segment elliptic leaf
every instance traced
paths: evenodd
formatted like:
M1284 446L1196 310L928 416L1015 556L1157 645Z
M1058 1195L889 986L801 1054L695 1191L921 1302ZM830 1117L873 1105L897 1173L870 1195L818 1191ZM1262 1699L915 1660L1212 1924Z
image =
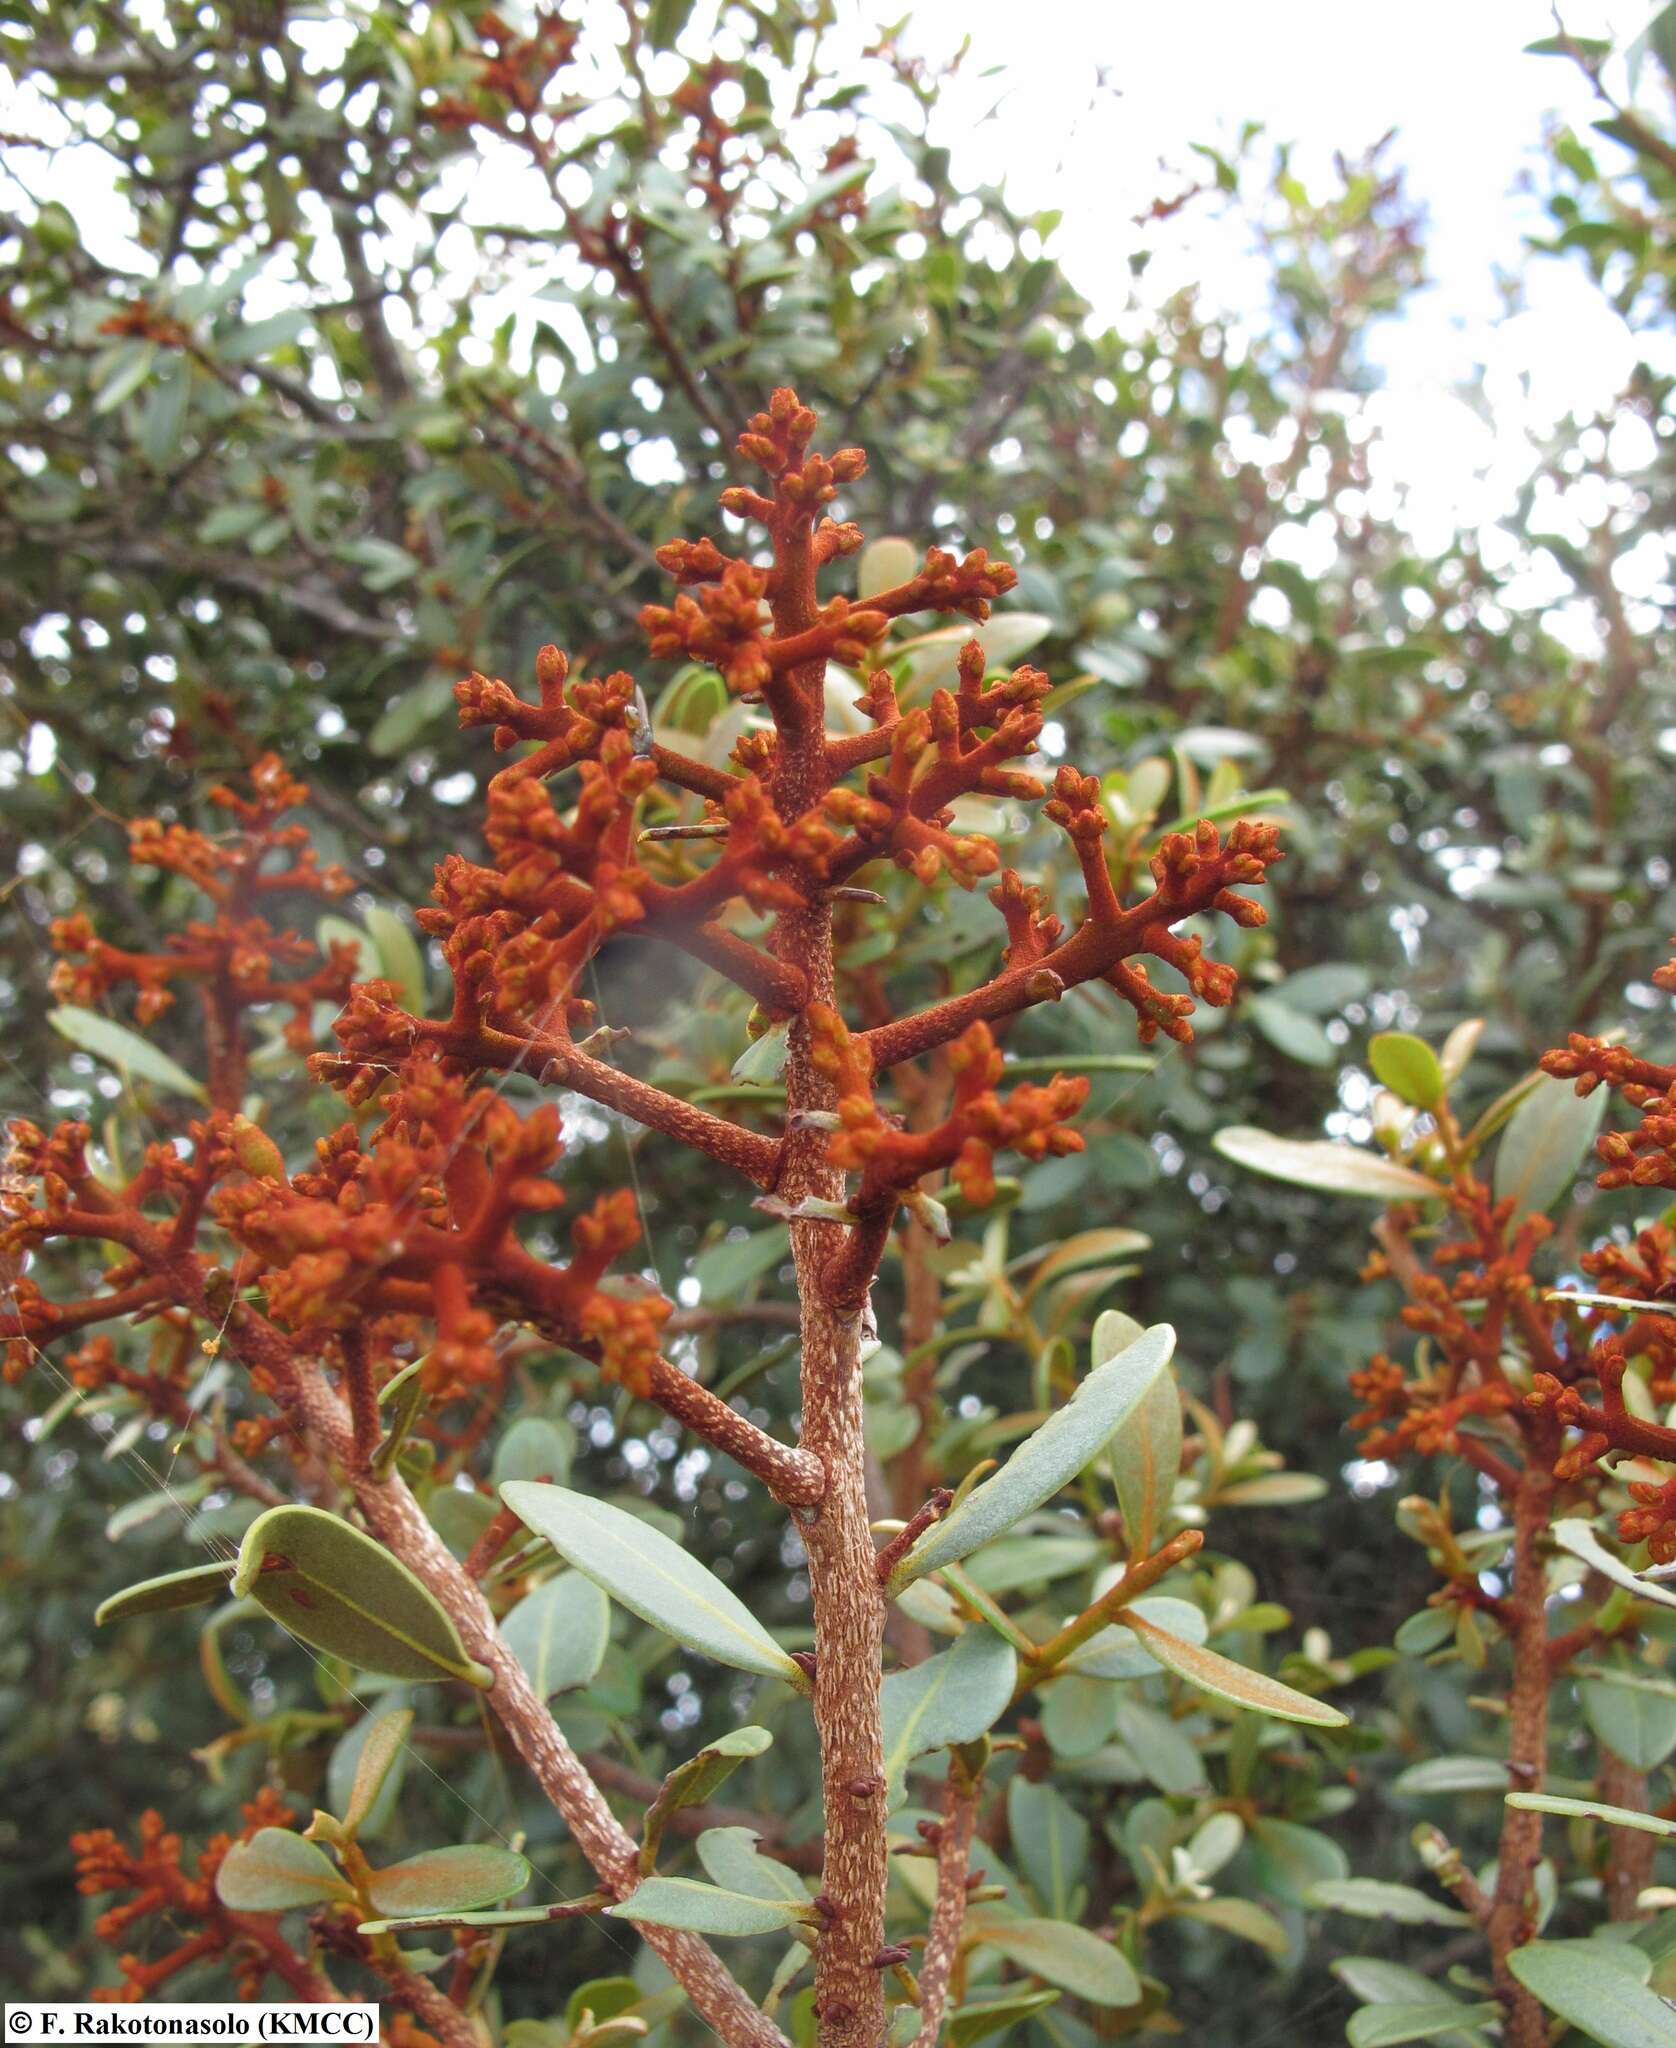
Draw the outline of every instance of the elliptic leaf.
M1124 1534L1132 1560L1148 1555L1165 1520L1180 1471L1183 1436L1181 1398L1172 1372L1165 1370L1152 1382L1138 1405L1110 1442L1108 1457L1124 1523Z
M806 1912L809 1904L809 1892L797 1874L784 1864L759 1852L758 1838L748 1826L706 1829L698 1838L696 1846L699 1859L708 1877L721 1888L750 1897L793 1905Z
M1638 1597L1665 1606L1676 1607L1676 1592L1639 1575L1601 1543L1588 1523L1581 1518L1563 1519L1553 1526L1552 1535L1558 1545L1613 1582L1628 1589Z
M261 1829L249 1842L235 1842L221 1863L216 1878L217 1895L223 1904L237 1912L278 1912L300 1907L316 1907L324 1902L351 1897L353 1892L321 1849L293 1831L273 1827Z
M1419 1037L1398 1031L1375 1034L1369 1045L1369 1063L1380 1082L1404 1102L1429 1111L1442 1099L1446 1083L1441 1063L1431 1047Z
M530 1883L530 1867L522 1856L493 1844L452 1845L427 1851L372 1873L367 1881L367 1897L380 1914L394 1918L472 1910L497 1904Z
M231 1589L235 1596L250 1596L302 1642L368 1670L424 1683L456 1678L486 1689L493 1675L468 1657L451 1618L420 1580L377 1542L337 1516L311 1507L287 1505L267 1510L251 1524L241 1545Z
M1351 2048L1400 2048L1400 2044L1448 2037L1458 2039L1463 2029L1478 2027L1503 2017L1501 2006L1490 2000L1468 2005L1433 1997L1415 2003L1384 2003L1365 2006L1346 2023L1346 2036Z
M1383 1156L1331 1141L1296 1141L1278 1137L1251 1126L1231 1126L1216 1133L1212 1145L1222 1156L1247 1169L1318 1191L1364 1197L1386 1202L1440 1199L1443 1188L1418 1173Z
M129 1075L149 1080L172 1093L203 1101L208 1099L203 1085L144 1037L95 1012L67 1004L49 1012L47 1022L73 1044Z
M1569 1189L1599 1129L1608 1092L1599 1088L1586 1097L1577 1096L1573 1083L1544 1075L1523 1099L1506 1126L1496 1154L1492 1181L1495 1200L1515 1199L1515 1222L1532 1213L1546 1211Z
M1143 1645L1157 1660L1198 1689L1244 1708L1288 1720L1324 1727L1347 1726L1348 1717L1337 1709L1286 1686L1267 1675L1239 1665L1200 1644L1189 1643L1150 1622L1136 1610L1128 1610L1129 1622Z
M971 1742L984 1734L1009 1704L1017 1674L1017 1658L1011 1646L986 1627L970 1626L952 1647L907 1670L889 1674L882 1683L880 1703L888 1804L894 1806L901 1797L907 1768L914 1757L953 1742Z
M646 1813L641 1832L640 1868L648 1876L654 1868L662 1836L669 1819L677 1810L706 1802L744 1760L765 1753L773 1740L767 1729L751 1726L730 1732L714 1741L668 1774ZM712 1871L718 1882L729 1882L722 1874ZM751 1891L749 1884L738 1888Z
M110 1596L95 1610L95 1625L123 1620L135 1615L173 1611L208 1603L224 1595L233 1567L232 1560L220 1560L209 1564L194 1566L139 1582Z
M609 1915L635 1922L675 1928L715 1936L748 1936L779 1932L812 1920L815 1910L806 1895L802 1906L745 1895L688 1879L651 1877L624 1901L605 1909Z
M974 1944L993 1948L1019 1967L1091 2003L1105 2007L1123 2007L1137 2004L1142 1996L1141 1984L1130 1964L1118 1949L1085 1929L1057 1920L1024 1918L1004 1920L983 1920L969 1929Z
M998 1536L1053 1496L1092 1460L1138 1406L1169 1362L1176 1336L1168 1325L1158 1325L1088 1374L1070 1400L1017 1448L1001 1471L974 1488L944 1520L928 1529L891 1574L892 1590L956 1561Z
M561 1556L639 1618L685 1645L732 1667L779 1678L807 1693L810 1684L803 1671L733 1593L676 1543L628 1512L559 1486L517 1480L502 1487L502 1498L534 1532L547 1538Z
M1084 1882L1091 1829L1087 1822L1051 1784L1015 1775L1007 1787L1008 1826L1012 1843L1025 1876L1048 1911L1058 1918L1069 1914L1074 1892Z
M1517 1808L1570 1818L1591 1818L1609 1825L1631 1828L1669 1838L1676 1838L1676 1822L1643 1811L1623 1808L1593 1800L1581 1800L1541 1794L1515 1793L1506 1795L1506 1803Z
M500 1624L501 1634L527 1674L539 1698L545 1700L562 1691L588 1684L599 1670L610 1640L610 1605L607 1596L592 1579L577 1571L559 1573L533 1590L511 1609Z
M1411 1925L1461 1926L1471 1924L1469 1915L1410 1886L1376 1880L1353 1878L1323 1881L1311 1886L1304 1895L1307 1906L1342 1912L1353 1916Z
M339 1749L351 1757L353 1774L339 1817L345 1829L352 1835L366 1824L403 1756L415 1716L411 1708L366 1715ZM335 1753L329 1771L329 1792L331 1778L340 1774L339 1753ZM349 1741L359 1737L353 1752L348 1750Z
M1676 2039L1676 2008L1660 1997L1626 1968L1626 1959L1604 1944L1590 1940L1537 1941L1511 1952L1507 1965L1520 1983L1547 2007L1605 2048L1669 2048Z

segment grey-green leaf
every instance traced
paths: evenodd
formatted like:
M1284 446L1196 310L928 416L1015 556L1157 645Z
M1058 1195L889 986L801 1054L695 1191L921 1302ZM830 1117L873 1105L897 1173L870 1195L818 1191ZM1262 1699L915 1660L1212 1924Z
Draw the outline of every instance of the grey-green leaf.
M587 1684L598 1672L610 1640L610 1603L602 1588L581 1572L563 1572L540 1585L513 1607L500 1624L502 1636L526 1672L538 1696L545 1700L557 1693Z
M1336 1911L1357 1917L1410 1925L1469 1926L1471 1916L1410 1886L1372 1879L1352 1878L1340 1880L1326 1880L1311 1886L1305 1894L1305 1903L1312 1907Z
M491 1844L452 1845L427 1851L372 1873L365 1884L368 1899L381 1915L396 1918L471 1910L495 1905L522 1889L530 1882L531 1870L523 1856Z
M1507 1964L1518 1981L1547 2007L1605 2048L1671 2048L1676 2039L1676 2008L1639 1981L1606 1944L1585 1940L1534 1942L1511 1952Z
M1383 1156L1331 1141L1298 1141L1281 1138L1254 1127L1232 1125L1216 1133L1212 1145L1223 1157L1252 1171L1315 1190L1391 1202L1440 1199L1445 1190L1418 1173Z
M1568 1517L1553 1525L1552 1536L1558 1546L1580 1559L1609 1580L1631 1591L1639 1598L1668 1607L1676 1607L1676 1594L1663 1585L1642 1577L1601 1543L1586 1520Z
M969 1929L974 1944L991 1947L1026 1971L1101 2007L1126 2007L1139 2003L1142 1987L1132 1967L1119 1950L1087 1930L1055 1919L983 1919Z
M408 1739L415 1717L411 1708L366 1715L334 1753L328 1773L328 1788L345 1829L353 1834L367 1826L375 1808L392 1804ZM352 1772L345 1797L336 1789L345 1771Z
M486 1689L493 1675L467 1655L452 1619L420 1580L377 1542L337 1516L311 1507L288 1505L267 1510L252 1523L241 1545L231 1589L235 1596L250 1596L301 1641L365 1669L424 1683L455 1678Z
M1521 1101L1501 1137L1494 1164L1493 1189L1496 1201L1514 1198L1516 1221L1528 1214L1546 1211L1569 1189L1599 1129L1608 1091L1598 1088L1585 1098L1577 1095L1572 1083L1544 1075Z
M1241 1666L1204 1646L1171 1636L1135 1610L1130 1610L1130 1623L1144 1647L1162 1664L1199 1690L1239 1706L1274 1717L1321 1727L1347 1726L1347 1718L1341 1711L1287 1686L1264 1673Z
M890 1674L883 1682L880 1702L888 1805L895 1806L902 1795L907 1767L914 1757L953 1742L970 1742L983 1735L1006 1708L1017 1677L1017 1659L1012 1647L990 1629L972 1624L952 1647L907 1670Z
M1444 2038L1459 2039L1463 2030L1478 2027L1502 2018L1502 2009L1495 2002L1483 2001L1467 2005L1434 1997L1411 2003L1384 2003L1365 2006L1349 2018L1345 2034L1351 2048L1400 2048L1400 2044Z
M208 1603L223 1596L233 1569L232 1560L219 1560L212 1563L190 1567L139 1582L108 1597L94 1612L95 1625L102 1625L138 1615L174 1611Z
M1056 1917L1068 1917L1076 1889L1084 1882L1090 1837L1089 1824L1051 1784L1015 1775L1007 1787L1007 1817L1012 1843L1022 1869L1043 1905Z
M806 1897L803 1906L754 1897L688 1879L651 1877L626 1899L606 1910L611 1916L635 1922L675 1928L715 1936L748 1936L780 1932L813 1919L813 1907Z
M696 1842L698 1857L709 1878L721 1888L748 1896L794 1906L806 1913L810 1896L800 1877L786 1865L759 1853L756 1836L748 1826L705 1829Z
M517 1480L502 1487L502 1498L534 1532L547 1538L558 1553L632 1613L687 1646L732 1667L782 1679L807 1693L810 1685L803 1671L734 1594L677 1544L628 1512L559 1486Z
M1092 1460L1141 1403L1170 1361L1176 1336L1169 1325L1157 1325L1090 1373L1069 1401L1016 1449L1002 1470L976 1487L944 1520L926 1531L890 1576L893 1590L972 1553L1051 1498Z
M1166 1518L1180 1471L1183 1437L1181 1398L1172 1372L1165 1370L1154 1381L1110 1442L1108 1457L1123 1517L1125 1538L1132 1560L1148 1555Z
M233 1911L266 1913L309 1907L352 1896L351 1889L321 1849L292 1831L273 1827L260 1829L249 1842L235 1842L221 1863L216 1878L216 1892L221 1902Z
M49 1012L47 1021L61 1036L130 1077L145 1078L170 1092L207 1102L205 1086L145 1038L110 1019L81 1007L64 1005Z
M641 1830L640 1868L648 1876L654 1869L664 1830L675 1811L706 1802L745 1760L766 1752L773 1740L767 1729L748 1725L716 1739L667 1775L647 1811ZM712 1871L718 1882L730 1881L721 1873ZM737 1889L752 1890L752 1885L740 1885ZM739 1830L749 1838L749 1830Z

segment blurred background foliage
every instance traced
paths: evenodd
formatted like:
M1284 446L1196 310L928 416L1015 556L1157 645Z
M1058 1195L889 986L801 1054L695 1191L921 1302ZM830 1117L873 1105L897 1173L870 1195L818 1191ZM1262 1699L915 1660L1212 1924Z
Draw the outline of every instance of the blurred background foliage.
M742 716L710 677L646 662L634 615L666 591L652 548L711 525L736 423L785 381L872 460L844 508L869 531L881 585L893 536L1006 553L1021 580L983 634L993 663L1029 656L1054 678L1049 747L1104 777L1119 865L1135 870L1177 819L1266 811L1289 825L1267 930L1236 936L1245 993L1189 1046L1137 1053L1128 1012L1090 997L1028 1017L1014 1051L1097 1063L1087 1152L1026 1170L1003 1217L962 1220L929 1305L888 1266L876 1390L882 1460L1018 1406L1021 1294L1053 1248L1110 1227L1085 1287L1026 1302L1031 1342L1079 1332L1100 1299L1180 1328L1183 1382L1214 1426L1245 1416L1276 1455L1254 1495L1209 1501L1211 1541L1237 1550L1319 1665L1382 1646L1430 1587L1423 1556L1391 1548L1388 1469L1352 1461L1345 1376L1380 1345L1394 1297L1357 1284L1365 1246L1330 1197L1236 1180L1209 1147L1221 1125L1366 1136L1370 1033L1486 1024L1464 1095L1480 1108L1574 1027L1663 1031L1669 1006L1646 979L1676 921L1670 864L1672 407L1673 33L1650 32L1633 105L1608 102L1602 45L1557 51L1602 73L1597 127L1554 133L1540 172L1552 228L1541 256L1582 264L1647 342L1646 360L1605 417L1569 421L1495 531L1421 554L1370 458L1365 340L1425 288L1425 225L1404 201L1400 138L1307 189L1272 139L1250 131L1161 192L1116 195L1163 243L1203 208L1232 216L1268 261L1269 302L1234 320L1186 293L1099 330L1053 258L1053 217L1018 218L1000 187L956 188L934 122L940 73L829 0L592 2L545 26L448 5L6 1L0 46L45 149L11 148L6 172L28 199L0 238L0 685L2 1101L148 1132L149 1098L47 1028L48 921L74 907L148 940L171 921L177 884L125 868L122 824L143 814L199 819L206 786L273 746L313 785L320 856L348 864L373 967L382 912L424 900L434 858L474 843L487 746L453 729L451 684L473 667L525 686L545 640L590 672L633 666L659 722L724 759ZM92 1606L179 1540L168 1513L106 1531L169 1464L167 1433L71 1416L42 1370L6 1392L0 1650L0 1979L37 1997L73 1991L102 1967L69 1882L68 1832L161 1803L187 1832L220 1825L230 1796L191 1762L226 1719L187 1672L196 1634L185 1622L93 1640ZM633 1173L652 1270L689 1307L725 1312L690 1336L712 1378L791 1406L785 1330L724 1313L778 1295L784 1230L592 1110L579 1118L573 1204ZM1182 1926L1176 2014L1207 2042L1338 2023L1345 2002L1308 1943L1301 1885L1338 1869L1345 1787L1301 1794L1257 1888L1282 1940ZM801 1618L774 1513L577 1379L531 1364L519 1398L578 1433L598 1482L689 1509L694 1538L776 1624ZM644 1072L773 1127L741 999L700 975L644 974L632 947L613 954L597 994ZM1356 1873L1397 1874L1421 1801L1388 1788L1414 1756L1472 1747L1471 1672L1405 1661L1361 1689L1358 1723L1384 1739L1353 1795ZM848 1005L927 999L987 972L990 912L956 893L910 921L908 890L846 958ZM729 1704L640 1647L580 1714L579 1738L653 1774ZM306 1664L233 1627L227 1666L264 1708L321 1704ZM893 643L907 695L944 678L959 633ZM1050 879L1061 853L1004 812L989 819L1015 865ZM268 1111L303 1143L321 1127L277 1054ZM438 1763L475 1806L505 1812L503 1764ZM934 1385L901 1356L956 1327ZM281 1767L305 1787L324 1754L299 1736ZM508 2012L546 2005L507 1957ZM447 1808L450 1787L411 1773L406 1798ZM151 1036L190 1064L191 1040L171 1016ZM1496 1801L1452 1823L1489 1841ZM516 113L520 80L544 97L539 123ZM762 1811L789 1800L759 1765Z

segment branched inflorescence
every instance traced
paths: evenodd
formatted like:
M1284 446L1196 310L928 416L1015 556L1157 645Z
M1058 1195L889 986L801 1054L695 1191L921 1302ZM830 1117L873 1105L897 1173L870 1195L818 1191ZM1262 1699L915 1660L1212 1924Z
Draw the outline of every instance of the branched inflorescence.
M507 1326L533 1328L729 1454L805 1520L816 1621L815 1704L828 1800L827 1882L850 1898L822 1933L816 1969L824 2030L836 2048L876 2039L885 1864L882 1811L842 1788L877 1781L881 1596L868 1521L855 1342L870 1287L902 1210L935 1223L931 1183L948 1176L970 1207L993 1201L998 1151L1039 1159L1079 1149L1080 1078L1008 1086L1005 1035L1020 1012L1102 983L1134 1009L1141 1037L1191 1038L1195 1002L1229 1003L1236 981L1188 920L1264 921L1248 895L1280 853L1272 824L1165 835L1144 894L1125 903L1112 876L1099 784L1070 767L1038 773L1047 677L1028 665L991 678L979 638L960 651L955 686L909 703L886 644L894 621L927 612L984 620L1016 574L984 551L930 551L913 577L861 600L817 593L819 574L858 552L861 532L828 510L866 467L862 451L813 452L814 414L782 389L738 443L765 483L723 493L724 511L767 530L760 558L702 539L658 551L679 593L641 615L653 655L707 662L754 708L725 767L665 744L631 675L573 678L561 651L541 650L531 699L480 673L456 686L462 726L489 728L504 763L487 788L482 858L450 852L419 919L453 978L447 1014L423 1015L392 981L352 982L352 949L317 950L264 914L284 894L342 895L348 878L316 867L287 811L305 794L271 757L256 765L253 794L214 793L236 822L225 839L153 822L134 828L133 856L196 885L211 910L159 953L103 945L84 918L62 924L58 992L86 1004L134 993L134 1016L149 1024L184 986L197 992L209 1058L208 1106L181 1146L154 1144L125 1179L79 1124L13 1128L0 1252L11 1285L0 1323L19 1367L51 1341L118 1318L151 1319L166 1341L141 1374L103 1337L76 1354L78 1381L122 1389L182 1424L193 1333L237 1360L270 1408L215 1445L219 1471L261 1500L287 1496L243 1461L287 1447L319 1484L322 1458L334 1461L366 1522L445 1597L498 1678L491 1699L610 1891L632 1884L633 1854L577 1760L500 1648L476 1586L435 1543L399 1477L378 1464L380 1388L416 1358L431 1411L498 1395ZM718 1162L791 1219L803 1331L803 1442L780 1443L661 1355L671 1304L636 1276L611 1272L640 1236L635 1199L618 1190L575 1218L564 1257L546 1237L565 1153L557 1103L515 1109L497 1078L515 1072L601 1104ZM676 949L736 985L787 1038L787 1109L778 1135L703 1109L617 1063L583 986L602 949L629 941ZM848 1026L832 948L831 910L869 871L893 868L923 887L988 885L1000 965L991 977L926 1009ZM300 1046L319 1002L334 1004L337 1047L309 1064L353 1112L296 1170L243 1110L252 1013L287 1005ZM1082 875L1081 905L1054 907L1051 883L1004 868L996 843L961 820L969 798L1043 807ZM764 2047L777 2036L700 1942L669 1932L659 1950L723 2037ZM98 1288L55 1302L21 1268L56 1239L116 1247ZM158 1840L131 1872L104 1838L86 1838L87 1882L125 1882L190 1907ZM947 1084L931 1126L909 1130L885 1093L893 1067L930 1058ZM830 665L866 670L859 731L826 730ZM498 37L501 96L562 53ZM1179 976L1179 990L1154 986L1142 956ZM196 1942L235 1946L213 1914Z

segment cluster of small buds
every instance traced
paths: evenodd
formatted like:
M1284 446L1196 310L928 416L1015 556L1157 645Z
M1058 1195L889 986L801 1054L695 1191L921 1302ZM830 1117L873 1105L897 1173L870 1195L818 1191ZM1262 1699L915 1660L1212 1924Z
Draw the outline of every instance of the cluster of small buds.
M1609 1436L1587 1426L1581 1394L1546 1371L1535 1374L1521 1404L1526 1413L1549 1418L1563 1429L1578 1432L1563 1444L1551 1464L1555 1476L1564 1481L1576 1480L1589 1470L1611 1446Z
M535 665L539 699L534 705L520 698L507 683L475 672L453 686L462 729L491 725L496 752L506 752L521 741L541 741L541 751L518 764L519 775L534 777L558 771L576 761L597 756L607 730L626 730L637 696L635 681L626 671L568 684L568 657L550 643L538 651Z
M717 579L704 583L699 596L678 595L671 607L647 604L638 615L653 657L664 659L688 658L716 667L733 691L744 696L761 691L772 675L765 633L768 572L744 562L730 561Z
M223 785L211 791L212 800L235 814L241 829L224 839L155 819L136 820L129 830L129 860L178 874L211 899L213 918L191 921L157 953L133 952L104 943L82 914L55 920L51 932L54 947L66 956L55 965L49 985L58 1000L92 1007L125 984L135 989L135 1019L142 1025L154 1022L172 1003L177 982L220 993L241 1008L276 1002L292 1009L287 1039L298 1050L310 1044L309 1022L315 1003L343 1000L358 958L353 945L331 946L322 965L280 979L279 969L301 969L320 959L319 947L290 931L276 930L258 907L270 895L298 892L335 900L354 886L342 867L319 867L302 825L278 822L308 794L272 754L262 756L249 771L250 796Z
M71 1835L79 1892L91 1898L124 1891L133 1895L100 1915L93 1930L100 1939L114 1946L138 1924L154 1916L183 1939L174 1949L149 1963L128 1952L119 1956L122 1985L91 1992L96 2002L133 2003L145 1999L185 1968L208 1957L221 1956L232 1966L242 1997L255 1998L275 1959L274 1938L253 1939L253 1924L222 1906L216 1892L216 1875L236 1837L215 1835L196 1858L192 1875L183 1868L183 1841L154 1809L140 1815L137 1847L131 1850L108 1828ZM249 1841L263 1828L289 1826L298 1816L265 1786L241 1810L242 1825L236 1840ZM185 1928L195 1922L198 1930L186 1936Z
M1618 1536L1627 1546L1645 1542L1653 1560L1661 1565L1676 1562L1676 1477L1661 1484L1631 1482L1628 1489L1636 1506L1621 1512L1618 1521Z
M1005 1065L987 1024L976 1022L947 1048L955 1098L947 1118L925 1132L908 1132L876 1106L865 1051L833 1010L815 1005L807 1012L813 1062L836 1088L838 1126L828 1145L830 1163L862 1174L862 1184L851 1206L867 1214L912 1188L929 1173L947 1171L971 1206L986 1207L995 1196L994 1154L1008 1148L1033 1161L1082 1151L1084 1140L1066 1121L1082 1107L1089 1089L1086 1079L1057 1076L1045 1086L1022 1084L1004 1098L998 1092Z

